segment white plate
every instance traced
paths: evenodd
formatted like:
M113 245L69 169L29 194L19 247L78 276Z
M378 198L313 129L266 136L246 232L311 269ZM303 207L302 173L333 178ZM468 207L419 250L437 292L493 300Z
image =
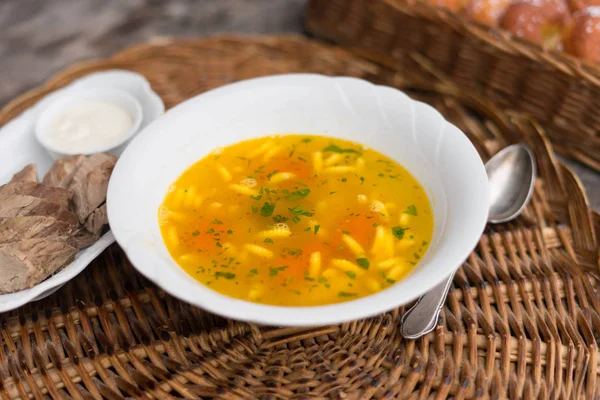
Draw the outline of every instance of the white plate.
M277 326L314 326L344 322L375 315L411 301L435 286L458 268L477 244L486 223L489 199L487 178L482 161L467 137L430 106L413 100L396 89L376 85L354 78L334 78L317 75L291 74L249 80L225 86L195 97L176 107L148 127L134 139L118 161L109 184L108 197L108 216L115 237L137 270L173 296L217 314L235 319ZM315 307L281 307L257 304L222 295L197 282L175 263L163 242L158 225L157 212L170 184L186 169L214 148L254 137L286 133L316 134L352 140L373 148L400 162L421 182L432 201L435 226L431 245L419 264L407 277L384 291L349 302Z
M13 174L29 163L36 163L40 179L55 161L37 141L34 134L34 125L41 112L59 95L70 91L111 87L127 91L139 100L142 105L144 116L140 127L144 127L164 113L164 104L158 95L151 90L149 82L141 75L129 71L119 70L113 70L91 74L77 80L71 84L46 96L32 107L5 125L0 130L0 184L6 183L11 179ZM108 232L93 245L79 252L73 262L51 277L32 288L14 293L0 295L0 312L8 311L34 300L39 300L51 294L79 273L95 258L115 240L112 233Z

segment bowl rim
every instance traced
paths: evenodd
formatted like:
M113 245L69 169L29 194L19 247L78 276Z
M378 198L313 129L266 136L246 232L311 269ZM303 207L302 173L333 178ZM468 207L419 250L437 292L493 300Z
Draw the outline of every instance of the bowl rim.
M175 297L213 313L237 320L267 325L286 326L321 326L346 322L374 316L408 303L425 293L457 270L468 257L478 243L487 221L487 211L489 202L488 183L483 163L475 148L465 134L446 120L437 111L426 104L412 99L396 88L378 85L354 77L334 77L317 74L281 74L249 79L229 84L198 95L180 104L152 123L136 136L117 163L109 184L108 195L108 217L116 239L136 270L167 292ZM380 292L350 301L326 305L306 307L290 307L259 304L226 296L204 286L207 290L199 294L191 295L180 287L169 286L168 279L156 275L154 267L162 262L147 257L148 250L140 247L130 235L121 234L121 227L116 215L119 206L110 202L117 195L119 181L122 180L120 170L133 160L129 155L144 139L146 133L166 119L176 118L181 113L194 109L195 103L200 97L204 101L209 101L211 96L229 96L239 90L247 90L264 85L288 83L298 80L304 83L324 83L320 79L360 81L377 89L392 90L412 102L429 107L439 116L445 125L453 127L466 138L465 151L469 152L472 162L477 165L475 173L481 181L477 188L478 203L484 203L485 207L480 207L476 225L468 234L468 240L462 240L464 244L449 262L453 267L447 267L444 274L421 271L417 282L428 287L424 289L405 287L405 294L401 303L394 299L394 292L398 293L402 281ZM182 283L176 273L168 272L171 278ZM192 281L196 285L202 285L188 276L186 281Z
M88 155L96 153L109 152L121 146L135 136L142 124L144 111L141 103L136 97L124 90L116 88L81 88L62 93L52 100L35 121L34 131L36 140L48 151L63 156L76 155L81 154ZM47 126L50 121L60 110L61 106L75 102L79 99L89 97L89 96L96 97L101 101L103 96L116 96L130 103L134 110L134 115L131 115L133 123L127 134L117 141L107 146L101 147L92 151L85 152L77 151L67 151L56 147L47 141Z

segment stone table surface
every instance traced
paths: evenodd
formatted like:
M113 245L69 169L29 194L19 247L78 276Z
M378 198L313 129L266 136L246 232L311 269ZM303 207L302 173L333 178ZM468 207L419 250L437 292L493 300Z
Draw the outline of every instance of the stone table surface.
M0 107L24 91L40 84L64 67L85 59L105 57L121 49L157 36L172 36L195 37L221 32L264 34L291 33L301 33L303 12L307 0L0 0ZM576 163L567 161L568 165L576 171L585 186L592 206L595 210L600 211L600 174Z

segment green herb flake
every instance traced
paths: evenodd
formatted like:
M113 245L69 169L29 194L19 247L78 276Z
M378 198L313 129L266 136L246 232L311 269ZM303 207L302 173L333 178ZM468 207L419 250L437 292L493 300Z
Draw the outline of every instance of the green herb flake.
M281 266L277 267L273 267L269 268L269 276L277 276L279 272L286 270L289 266Z
M356 297L357 295L356 293L344 292L343 291L338 293L338 297L348 298L349 297Z
M361 184L363 184L365 180L365 178L361 176L360 178Z
M258 209L259 210L257 206L252 206L251 209L252 207L252 211L254 214L258 213Z
M323 149L322 151L324 152L328 152L345 153L353 153L360 154L359 150L353 149L343 149L336 145L332 144Z
M309 217L314 215L314 212L308 211L303 209L299 206L296 206L292 208L289 208L289 211L298 216L307 216Z
M301 199L305 197L310 193L310 189L306 188L304 188L293 192L286 196L286 200L291 201L297 200Z
M211 221L212 224L223 224L223 222L215 218L214 217Z
M422 244L422 246L425 246L429 243L427 241L423 241Z
M215 273L215 278L219 278L220 277L230 280L234 279L236 276L236 274L230 272L226 272L218 271L216 272Z
M216 242L216 246L222 248L222 244L220 242Z
M346 275L351 279L355 279L356 278L356 274L350 271L346 271Z
M206 232L207 234L211 234L215 232L214 228L209 228Z
M309 281L313 281L316 279L306 276L305 275L304 280Z
M418 216L417 210L415 206L413 205L411 205L407 207L407 209L402 213L414 216Z
M370 265L369 260L366 258L357 258L356 261L359 267L363 269L368 270Z
M192 232L192 236L197 236L201 233L197 230L196 230Z
M320 228L320 225L315 225L314 228L314 233L317 234Z
M328 194L332 195L336 193L338 192L335 191L333 191Z
M305 231L310 231L311 229L311 227L308 227L303 230Z
M306 143L308 143L312 141L312 139L310 138L303 138L301 141L301 142Z
M288 221L288 218L280 215L277 215L273 217L274 222L276 223L280 223Z
M249 271L250 273L250 274L254 275L258 275L258 270L255 268L254 268Z
M233 234L233 231L231 230L227 230L227 234Z
M350 232L346 230L342 230L342 233L346 235L350 235Z
M341 182L346 182L347 180L347 178L343 178L342 177Z
M296 225L298 223L302 220L297 216L295 216L292 220Z
M270 204L272 203L265 202L260 211L262 216L269 217L267 216L271 216L275 208L275 204Z
M415 253L413 255L415 259L420 259L420 258L419 254Z
M396 281L388 278L386 278L386 282L390 284L392 284L396 283Z
M264 239L264 242L267 243L271 243L271 244L275 242L270 238L269 239L268 237Z
M302 249L298 248L285 248L284 251L291 255L302 255L303 253Z
M256 201L259 201L262 197L262 195L260 194L256 196L250 195L250 198Z
M408 228L403 228L399 226L396 226L392 228L392 232L395 237L399 240L403 239L405 232Z

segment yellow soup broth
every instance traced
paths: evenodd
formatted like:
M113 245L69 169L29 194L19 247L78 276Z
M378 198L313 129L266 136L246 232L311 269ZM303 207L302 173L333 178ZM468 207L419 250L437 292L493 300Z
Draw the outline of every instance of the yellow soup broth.
M318 136L284 135L249 140L216 150L190 167L171 186L158 214L162 236L171 255L184 270L199 282L225 295L266 304L290 306L312 306L342 302L366 296L390 286L409 273L426 251L433 232L433 215L427 195L415 178L399 164L378 152L349 141Z

